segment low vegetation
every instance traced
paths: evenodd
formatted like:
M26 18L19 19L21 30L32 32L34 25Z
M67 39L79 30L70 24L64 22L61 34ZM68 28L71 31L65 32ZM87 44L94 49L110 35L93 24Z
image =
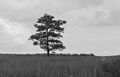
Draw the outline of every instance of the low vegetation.
M103 70L108 74L109 74L110 77L120 77L120 58L119 58L117 59L116 59L112 61L107 62L102 65Z
M49 56L51 57L36 55L0 55L0 77L106 77L107 73L104 73L104 72L101 67L102 63L106 62L105 61L101 59L104 57L90 56ZM105 59L108 61L111 59L109 57Z

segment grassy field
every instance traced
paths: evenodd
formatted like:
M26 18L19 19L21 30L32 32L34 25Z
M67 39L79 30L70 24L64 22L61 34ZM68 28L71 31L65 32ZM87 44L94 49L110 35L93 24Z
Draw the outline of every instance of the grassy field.
M48 57L44 56L32 56L28 55L24 56L12 55L0 55L0 77L104 77L107 75L102 71L101 67L101 63L103 63L110 60L110 57L106 58L102 57L90 56L52 56Z

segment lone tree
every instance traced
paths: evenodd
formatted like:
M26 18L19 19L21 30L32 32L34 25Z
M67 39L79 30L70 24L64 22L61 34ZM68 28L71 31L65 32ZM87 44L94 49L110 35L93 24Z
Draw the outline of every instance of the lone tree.
M30 36L29 40L32 40L33 41L33 45L37 45L35 46L39 45L40 47L41 48L45 50L46 52L47 50L47 54L49 57L50 51L60 50L63 51L61 50L65 49L65 47L60 39L61 38L63 37L61 33L65 32L64 31L64 28L60 26L67 23L66 22L65 20L56 20L53 18L55 17L47 14L44 14L44 16L39 18L35 24L34 27L37 28L36 32L35 34Z

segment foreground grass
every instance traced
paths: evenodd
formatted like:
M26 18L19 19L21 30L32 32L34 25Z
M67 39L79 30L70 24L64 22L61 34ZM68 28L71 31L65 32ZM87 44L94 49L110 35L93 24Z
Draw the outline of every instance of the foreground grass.
M0 77L98 77L99 74L99 77L101 77L100 74L102 73L98 73L98 71L101 72L100 68L100 64L104 61L102 61L102 57L88 56L53 56L49 57L41 56L25 56L9 55L0 55ZM103 77L103 75L101 76Z

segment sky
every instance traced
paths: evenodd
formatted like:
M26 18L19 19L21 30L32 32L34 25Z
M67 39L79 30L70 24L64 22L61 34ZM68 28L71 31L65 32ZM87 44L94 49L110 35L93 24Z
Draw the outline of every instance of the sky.
M38 53L45 52L38 46L34 46L32 45L32 41L29 41L28 39L30 35L35 33L35 29L33 25L35 22L36 24L37 19L42 16L46 13L52 15L58 19L62 19L67 21L67 24L64 25L65 29L62 40L64 44L67 48L59 53L79 53L77 54L84 53L93 53L96 55L120 55L120 4L120 0L0 0L0 53Z

